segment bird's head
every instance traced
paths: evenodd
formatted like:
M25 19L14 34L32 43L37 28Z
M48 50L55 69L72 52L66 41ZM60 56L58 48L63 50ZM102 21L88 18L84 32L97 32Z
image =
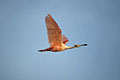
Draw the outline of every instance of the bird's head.
M76 44L78 45L74 45L73 47L64 46L67 48L64 49L70 49L77 48L83 46L87 46L87 44Z
M80 47L79 43L78 45L74 45L74 47Z
M88 45L86 44L79 44L81 45L77 44L79 45L74 45L74 47L86 46Z

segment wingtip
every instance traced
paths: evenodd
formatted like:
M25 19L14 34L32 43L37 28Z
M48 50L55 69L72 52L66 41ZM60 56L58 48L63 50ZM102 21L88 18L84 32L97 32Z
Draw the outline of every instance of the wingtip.
M47 16L51 14L49 13L48 13Z
M51 14L49 12L45 18L46 20L52 18Z

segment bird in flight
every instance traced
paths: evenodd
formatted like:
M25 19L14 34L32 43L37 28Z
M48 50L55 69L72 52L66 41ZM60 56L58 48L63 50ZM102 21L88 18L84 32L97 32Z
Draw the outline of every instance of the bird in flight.
M57 52L63 51L69 49L77 48L81 46L87 46L87 44L83 44L77 45L71 46L73 47L66 46L66 43L69 41L64 34L62 36L62 32L58 25L49 13L45 18L46 26L47 27L48 39L50 46L49 48L41 50L37 50L40 52L48 51Z

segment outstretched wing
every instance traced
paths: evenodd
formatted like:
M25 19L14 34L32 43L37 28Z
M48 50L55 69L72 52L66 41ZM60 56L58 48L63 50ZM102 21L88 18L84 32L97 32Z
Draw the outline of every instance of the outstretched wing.
M50 14L48 14L45 19L47 30L48 36L48 40L52 48L52 46L61 46L62 42L61 35L61 30L55 21Z
M70 41L66 38L68 37L65 37L64 33L62 36L62 42L65 44L68 42Z

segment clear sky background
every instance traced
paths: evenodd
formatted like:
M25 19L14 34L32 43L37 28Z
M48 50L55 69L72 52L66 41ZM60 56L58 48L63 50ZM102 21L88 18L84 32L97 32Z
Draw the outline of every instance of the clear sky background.
M0 80L120 80L120 0L0 0ZM61 52L55 52L57 53L49 52L39 53L37 49L43 49L49 47L45 22L45 17L49 12L56 21L66 36L69 40L69 43L66 45L72 46L76 44L88 43L88 47L82 47Z

